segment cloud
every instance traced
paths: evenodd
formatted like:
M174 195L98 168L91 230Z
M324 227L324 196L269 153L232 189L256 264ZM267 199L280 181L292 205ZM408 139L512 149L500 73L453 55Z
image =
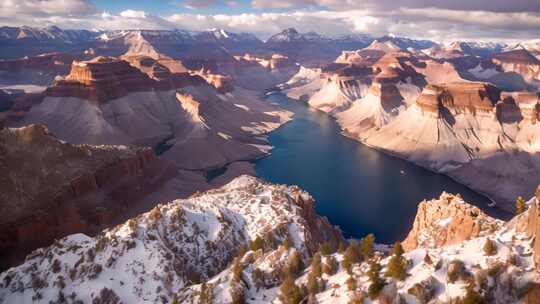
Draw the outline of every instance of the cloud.
M465 11L472 10L498 12L540 12L540 1L536 0L286 0L252 0L252 6L255 8L275 8L278 2L278 6L292 8L305 8L315 6L325 7L334 10L352 10L359 9L382 10L393 10L403 8L414 8L419 9L429 7L434 8Z
M183 2L183 6L187 8L193 9L206 8L218 4L218 1L216 0L186 0L184 1Z
M143 11L133 10L129 9L121 12L120 15L121 17L130 18L140 18L145 19L146 17L146 13Z
M90 14L97 12L96 8L92 2L88 0L2 0L0 3L0 10L3 16L12 16L16 15L27 16L29 15L34 16L49 16L53 15L74 16Z
M160 16L139 10L127 9L119 13L97 12L89 1L77 0L50 0L46 1L10 0L0 0L0 10L10 12L0 15L0 24L38 26L57 25L64 28L115 29L170 29L179 28L191 30L203 30L211 28L221 28L235 32L251 32L264 39L288 27L294 27L301 32L313 31L332 36L355 33L366 33L376 36L388 34L444 41L460 39L467 40L490 40L511 41L537 38L540 31L540 13L532 11L504 11L501 5L496 11L468 10L461 10L437 7L420 8L412 7L420 3L434 3L440 6L450 6L440 1L419 0L415 1L394 0L398 3L407 3L410 7L397 7L380 9L390 1L381 0L372 8L372 0L355 1L357 0L322 0L272 1L274 7L289 5L310 7L305 9L296 8L281 10L277 12L264 12L233 14L209 14L183 13ZM338 1L345 7L357 7L349 10L335 8ZM222 0L210 1L201 1L210 4L216 2L222 3L231 2ZM525 4L522 0L515 0L516 5ZM262 6L265 0L253 0ZM496 6L500 0L492 0ZM455 0L464 5L465 1Z

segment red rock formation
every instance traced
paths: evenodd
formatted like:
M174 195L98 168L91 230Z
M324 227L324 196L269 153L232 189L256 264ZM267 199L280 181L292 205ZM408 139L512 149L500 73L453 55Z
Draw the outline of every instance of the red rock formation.
M69 70L70 65L75 58L73 55L62 53L49 53L31 57L27 57L19 59L5 60L0 60L0 70L11 72L19 72L27 69L50 72L53 71L58 74L66 74Z
M76 146L60 142L50 134L44 126L34 125L18 129L8 129L0 130L0 153L4 156L0 160L0 170L5 173L0 178L0 201L6 203L0 205L0 212L3 216L0 221L0 269L21 258L31 250L51 243L54 239L77 232L94 233L111 224L122 215L131 204L135 203L155 188L155 183L160 183L176 174L172 168L156 158L152 150L148 148L130 148L98 147L86 145ZM21 161L27 165L20 166Z
M461 82L457 83L453 83L437 85L431 85L426 86L417 101L417 105L426 112L438 112L441 106L445 107L456 112L483 113L494 113L496 103L500 100L501 90L491 84L475 82Z
M425 248L439 248L443 246L459 244L466 240L480 236L486 233L490 233L502 226L502 222L494 219L488 216L478 208L464 202L461 197L443 193L440 198L429 201L424 201L419 204L418 209L413 226L407 237L402 243L405 250L410 251L420 247Z
M168 58L162 61L146 56L125 56L123 60L110 57L97 57L89 61L75 61L72 65L71 73L64 79L57 81L54 86L50 87L46 90L46 95L54 97L76 97L86 99L101 104L113 99L119 98L131 92L154 90L166 90L184 87L190 85L199 85L204 83L203 79L185 72L177 73L172 73L169 67L176 71L182 69Z

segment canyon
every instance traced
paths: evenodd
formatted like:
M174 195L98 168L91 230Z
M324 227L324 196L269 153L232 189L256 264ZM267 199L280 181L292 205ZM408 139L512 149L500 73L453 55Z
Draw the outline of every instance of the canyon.
M540 296L540 243L535 240L540 229L538 120L540 116L540 63L535 40L514 44L456 41L445 44L390 35L378 37L360 34L333 37L287 28L263 41L250 33L234 33L219 29L199 31L173 30L64 30L54 26L44 28L0 27L0 169L0 212L0 303L186 303L288 303L287 296L309 303L459 303L477 295L487 303L537 303Z

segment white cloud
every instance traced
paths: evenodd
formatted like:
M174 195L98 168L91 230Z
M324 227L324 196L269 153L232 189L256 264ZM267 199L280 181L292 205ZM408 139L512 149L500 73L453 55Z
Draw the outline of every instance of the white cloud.
M252 32L264 39L288 27L295 27L301 32L315 31L327 35L336 35L354 33L368 33L376 36L391 33L402 36L431 39L441 41L458 39L509 40L537 38L540 28L540 14L533 12L499 12L456 10L437 8L410 8L376 9L372 8L343 10L324 10L312 7L306 10L289 10L284 12L264 13L223 14L207 15L188 13L159 16L138 10L127 9L117 14L106 12L98 13L89 1L77 0L49 0L45 1L13 0L0 0L0 12L5 10L11 13L0 15L0 25L24 25L37 26L56 25L65 28L134 29L163 29L182 28L192 30L203 30L211 28L222 28L235 32ZM291 4L300 5L309 5L315 1L321 5L333 6L337 0L300 0ZM343 5L352 5L358 1L342 0ZM60 1L71 9L59 5ZM55 2L59 8L50 7ZM281 5L279 0L273 4Z
M129 18L138 18L145 19L146 17L146 13L143 11L137 10L133 10L130 9L120 12L120 16L122 17Z
M3 16L7 16L22 15L26 16L31 15L43 16L50 15L63 15L68 16L79 15L83 15L96 12L96 8L92 2L88 0L0 0L0 10Z

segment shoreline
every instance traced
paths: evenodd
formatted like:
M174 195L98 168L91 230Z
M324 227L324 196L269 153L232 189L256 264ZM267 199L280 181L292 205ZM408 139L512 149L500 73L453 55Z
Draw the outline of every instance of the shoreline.
M489 215L495 218L503 220L508 220L514 215L511 211L501 207L501 205L488 194L482 191L477 190L460 180L446 173L438 171L428 166L410 160L399 154L370 145L346 132L337 121L335 117L326 112L310 107L307 102L297 99L291 98L280 90L279 89L267 93L268 95L278 93L284 94L286 98L295 102L300 102L310 109L317 111L326 115L334 121L341 131L338 135L348 138L369 148L384 154L385 155L402 160L433 173L443 175L449 178L455 182L467 188L473 192L482 196L483 196L494 204L486 206L487 208L481 208L485 211L488 211L489 209L494 210L502 215ZM485 204L474 204L480 206Z

